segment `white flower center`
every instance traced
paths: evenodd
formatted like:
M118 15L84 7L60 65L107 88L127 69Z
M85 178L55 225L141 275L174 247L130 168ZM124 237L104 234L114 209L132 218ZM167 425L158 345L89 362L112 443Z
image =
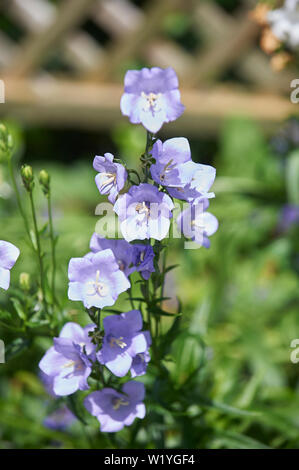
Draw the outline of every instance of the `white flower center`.
M101 188L102 190L106 189L109 185L115 185L116 183L116 174L114 173L101 173L103 177L105 177L106 178L104 182L101 184Z
M108 296L107 295L109 290L107 285L105 283L101 282L100 281L100 272L98 269L96 272L96 277L95 281L91 281L87 282L87 295L98 295L102 297Z
M143 110L146 111L147 111L151 110L152 112L156 111L156 112L160 110L160 107L158 110L157 106L157 102L161 95L161 93L156 94L151 92L148 94L142 91L141 94L142 98L146 99Z
M141 202L143 203L138 203L135 208L135 209L139 214L143 214L147 216L145 217L149 217L150 213L150 209L147 204L146 202Z

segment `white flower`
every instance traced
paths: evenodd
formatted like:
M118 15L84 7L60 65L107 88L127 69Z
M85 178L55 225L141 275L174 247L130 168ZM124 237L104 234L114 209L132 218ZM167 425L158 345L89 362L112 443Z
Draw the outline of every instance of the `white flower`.
M270 25L272 31L275 36L280 40L287 43L291 48L297 48L299 45L299 0L286 0L283 8L278 9L268 12L267 19Z

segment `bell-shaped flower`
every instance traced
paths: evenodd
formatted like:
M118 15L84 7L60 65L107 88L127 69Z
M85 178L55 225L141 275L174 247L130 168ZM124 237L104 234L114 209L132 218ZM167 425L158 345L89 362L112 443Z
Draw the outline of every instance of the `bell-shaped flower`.
M130 287L130 283L126 276L120 268L111 250L107 249L96 253L90 253L82 258L71 258L68 271L69 283L68 296L70 300L78 301L82 301L86 308L95 307L102 308L106 306L112 306L115 302L120 293L124 292Z
M180 98L180 93L178 89L178 79L175 71L171 68L162 69L154 66L152 69L144 68L140 70L130 70L126 72L124 83L124 93L121 99L120 107L123 114L129 117L130 121L135 124L140 123L151 133L155 133L159 131L163 124L177 119L184 112L184 107L181 103Z
M94 159L93 166L95 170L99 172L95 179L99 192L103 195L108 195L108 198L111 203L114 203L119 193L123 188L127 179L127 172L124 166L118 163L113 163L114 156L110 153L105 153L104 156L96 156Z
M123 385L121 393L111 388L105 388L100 391L93 392L86 397L84 401L84 405L89 412L99 420L101 426L100 427L102 432L118 432L126 426L130 426L136 418L144 419L146 411L145 406L143 403L145 393L145 389L143 383L132 381L130 381Z

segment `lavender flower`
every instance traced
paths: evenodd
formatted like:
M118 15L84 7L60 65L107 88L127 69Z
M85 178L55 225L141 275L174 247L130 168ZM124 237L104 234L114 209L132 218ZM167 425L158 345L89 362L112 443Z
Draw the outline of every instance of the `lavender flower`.
M163 69L156 67L150 69L146 68L139 70L130 70L125 74L124 87L125 92L122 97L120 105L122 113L130 118L130 121L135 124L140 123L150 132L155 133L159 131L164 122L168 122L176 120L184 111L184 107L180 101L180 93L178 89L178 79L175 72L172 68Z
M182 164L191 161L191 152L188 140L185 138L181 137L179 138L174 138L167 140L163 144L161 140L157 140L153 146L152 153L152 157L155 159L156 163L152 165L150 169L153 180L159 184L165 186L184 186L188 181L183 182L182 177L184 176L182 170Z
M20 254L20 250L11 243L6 241L0 240L0 288L6 290L9 288L10 280L10 271L14 265Z
M152 165L150 169L153 180L160 185L167 187L169 194L173 197L191 202L199 198L209 198L214 197L214 193L208 193L215 179L216 171L212 166L195 163L191 159L191 152L188 140L184 138L174 138L168 140L163 143L159 140L154 144L152 151L152 157L155 159L156 163Z
M211 247L210 246L210 242L208 237L212 235L217 231L218 227L218 222L216 217L210 213L205 211L208 206L208 200L203 200L201 201L195 201L195 203L185 210L178 216L177 221L178 228L180 229L186 238L189 238L195 242L207 248Z
M94 159L93 166L95 170L100 173L95 177L96 184L100 193L104 195L108 194L108 198L110 202L114 203L116 199L118 194L124 186L127 179L127 172L123 165L117 163L113 163L114 156L110 153L105 153L104 156L96 156Z
M49 392L53 395L60 396L70 395L78 390L84 390L89 389L87 379L91 372L92 364L91 359L94 358L95 351L95 347L91 341L88 333L94 329L95 325L89 325L83 329L75 323L69 322L63 328L58 338L54 338L54 346L49 349L39 363L40 370L48 377L42 376L42 379L48 388Z
M105 365L113 374L119 377L125 376L131 367L133 359L138 353L143 353L147 350L150 343L150 339L149 332L141 332L143 321L139 310L134 310L118 315L112 315L104 318L103 322L105 333L102 348L97 354L97 358L100 363Z
M216 174L216 171L214 167L189 161L180 166L180 177L183 182L187 182L183 187L169 187L167 188L170 195L175 198L185 200L192 203L196 200L205 198L206 199L215 197L214 193L209 191L214 182Z
M90 245L90 250L94 253L107 249L111 249L115 258L120 270L128 277L135 269L133 265L135 257L135 250L134 246L129 243L125 240L119 239L106 239L102 237L96 233L94 233L91 238Z
M122 386L122 393L110 388L105 388L100 391L94 392L87 396L84 402L85 407L91 414L97 418L100 423L102 432L116 432L122 430L126 426L130 426L136 417L143 419L146 411L143 403L142 402L145 394L144 385L140 382L130 381Z
M158 188L150 184L144 183L137 186L132 186L127 193L119 197L114 206L114 210L118 215L121 223L120 226L123 237L129 242L136 239L142 240L152 238L159 240L165 238L168 232L170 224L170 219L172 216L171 211L174 207L173 203L169 196L159 191Z
M292 48L297 48L299 45L299 0L286 0L283 7L269 12L267 16L267 19L270 24L273 34L280 40L285 42Z
M145 280L149 279L152 272L155 272L154 263L154 251L151 245L146 245L136 244L132 246L134 250L133 264L136 271L140 273Z
M131 375L134 379L134 377L143 375L146 373L148 362L149 362L151 358L148 350L144 351L146 352L138 353L133 359L131 369L130 368ZM149 332L145 330L144 334L147 342L147 348L149 348L151 344L151 337Z
M66 430L69 426L71 426L76 419L75 417L67 407L68 406L64 405L59 408L58 408L45 418L44 423L43 421L44 426L50 429L55 430L62 431Z
M106 306L110 306L114 304L119 294L125 291L130 287L130 283L125 275L119 268L112 251L107 249L94 254L91 253L82 258L73 258L70 260L68 273L70 282L68 292L68 296L70 300L78 301L81 300L86 308L95 307L102 308Z

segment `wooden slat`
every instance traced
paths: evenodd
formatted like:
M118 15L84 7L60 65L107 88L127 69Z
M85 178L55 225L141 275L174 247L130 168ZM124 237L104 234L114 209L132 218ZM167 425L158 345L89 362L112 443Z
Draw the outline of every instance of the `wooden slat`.
M161 29L165 16L170 12L175 10L183 3L183 0L151 0L148 4L144 16L145 19L138 28L131 33L127 34L125 38L121 37L115 39L111 45L107 47L107 57L104 63L96 64L94 69L91 73L87 75L87 79L106 80L112 77L119 68L122 63L128 60L133 59L138 56L145 44L158 34ZM189 0L185 0L185 3L191 1Z
M122 121L126 122L127 118L121 116L119 105L120 98L123 91L122 86L109 84L85 84L81 82L54 80L11 80L6 83L6 103L0 106L0 115L15 118L25 123L60 126L61 125L82 128L109 129L118 122ZM244 116L253 118L265 128L272 128L280 125L282 121L299 109L287 99L273 94L252 93L228 87L216 87L212 89L190 90L182 89L182 100L186 107L186 111L180 119L164 126L162 131L168 134L179 135L183 133L187 135L196 135L207 132L212 133L217 132L223 120L230 116Z
M123 37L134 32L139 29L146 19L143 11L128 0L97 0L92 12L93 16L93 20L105 30L113 37Z
M19 77L25 76L34 71L42 62L47 54L78 24L82 23L85 17L89 13L91 4L95 0L64 0L51 23L44 29L37 34L33 34L27 39L23 45L22 50L15 58L14 62L8 71L12 75Z

